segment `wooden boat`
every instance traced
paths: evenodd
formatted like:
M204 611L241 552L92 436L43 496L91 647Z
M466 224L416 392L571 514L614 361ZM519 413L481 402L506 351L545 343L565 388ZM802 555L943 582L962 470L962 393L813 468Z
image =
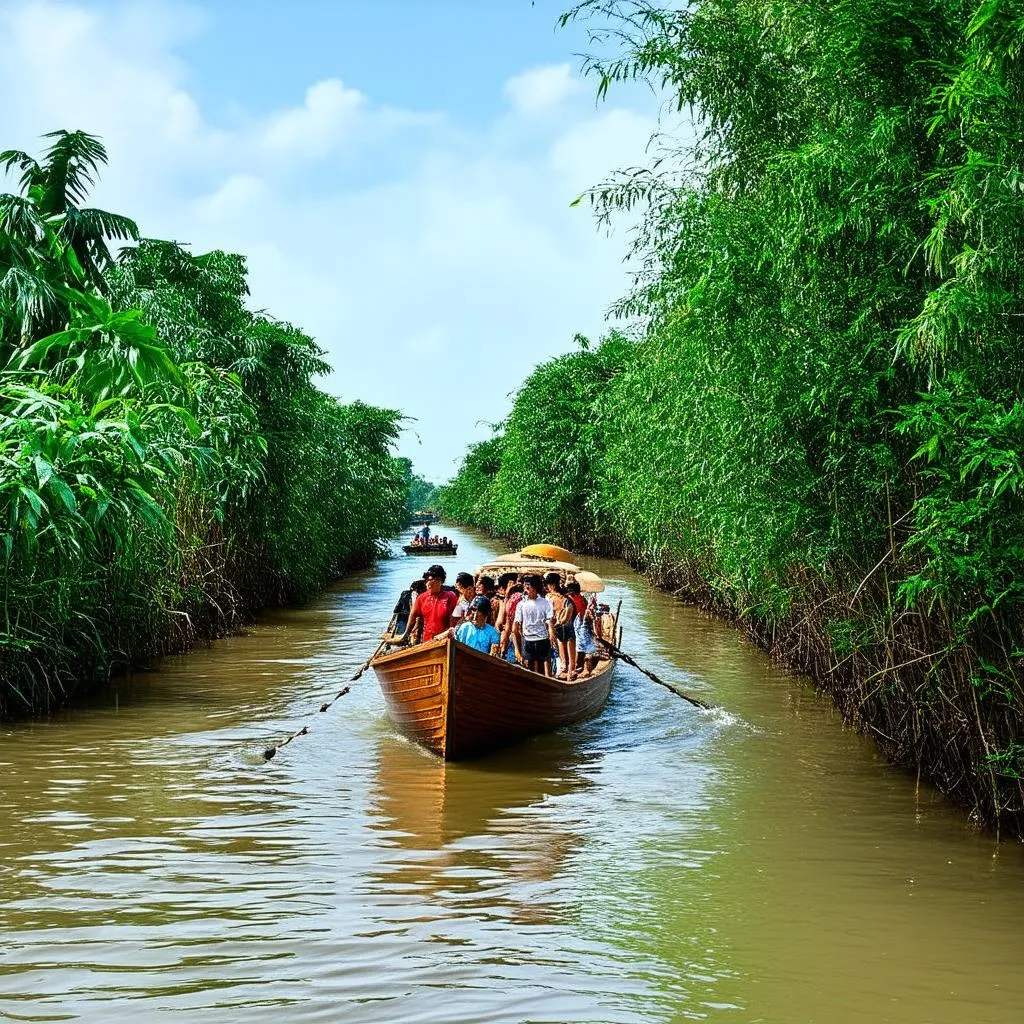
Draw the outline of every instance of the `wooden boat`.
M510 743L596 715L606 702L610 689L613 661L600 661L593 675L570 682L542 675L478 652L449 638L380 655L371 662L386 700L390 714L408 736L446 760L458 760L494 750Z
M419 555L456 555L457 551L458 545L453 543L445 544L431 544L421 545L403 545L403 550L406 554Z

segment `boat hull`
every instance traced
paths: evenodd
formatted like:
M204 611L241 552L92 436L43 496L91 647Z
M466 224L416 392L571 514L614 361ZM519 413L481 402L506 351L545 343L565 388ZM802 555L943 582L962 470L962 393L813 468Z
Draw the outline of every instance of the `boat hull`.
M457 545L403 545L403 550L406 554L417 555L455 555L457 552Z
M611 684L612 662L601 662L593 676L570 682L543 676L475 651L450 639L428 643L379 657L372 664L392 717L409 737L449 761L481 755L520 740L596 715L606 703Z

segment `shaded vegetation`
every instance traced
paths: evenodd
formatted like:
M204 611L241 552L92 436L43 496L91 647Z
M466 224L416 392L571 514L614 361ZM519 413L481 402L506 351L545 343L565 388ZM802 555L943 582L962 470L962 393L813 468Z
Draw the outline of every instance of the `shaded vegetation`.
M218 251L196 257L171 241L141 240L132 220L82 205L106 156L98 140L84 133L54 132L42 161L14 150L0 154L0 165L18 178L19 192L0 196L0 501L4 606L0 632L0 714L51 707L79 685L236 626L265 603L306 600L350 564L366 562L400 522L408 481L390 451L397 434L399 414L358 403L345 406L312 383L329 368L316 344L296 327L248 310L245 259ZM110 243L132 241L113 257Z
M701 0L670 11L641 0L588 0L565 17L587 18L615 51L587 63L602 95L619 80L645 77L693 116L694 137L663 135L658 164L622 174L587 194L600 217L628 208L641 212L636 288L617 308L642 324L632 339L612 334L599 347L563 356L536 369L496 437L474 447L438 502L447 515L519 538L559 539L583 548L621 551L679 594L735 614L758 641L832 692L848 720L871 733L895 761L919 769L986 823L1020 832L1024 823L1024 617L1021 362L1024 190L1023 19L1010 4L921 0L847 0L829 5L787 0Z
M436 505L437 487L413 471L411 459L399 456L396 460L403 479L406 497L404 508L404 514L407 521L416 511L432 511Z

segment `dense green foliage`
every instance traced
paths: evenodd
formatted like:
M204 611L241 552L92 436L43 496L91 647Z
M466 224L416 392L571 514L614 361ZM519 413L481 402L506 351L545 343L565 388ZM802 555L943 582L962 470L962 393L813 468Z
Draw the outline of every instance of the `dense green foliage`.
M437 487L413 471L411 459L399 456L396 461L404 483L406 497L404 509L404 513L407 521L415 512L433 510L436 501Z
M657 166L624 174L588 194L601 217L629 207L642 212L637 286L620 308L641 324L631 345L620 337L543 365L529 378L499 435L470 451L460 473L439 497L446 514L514 536L619 548L684 594L739 614L759 640L832 691L849 719L870 730L894 759L918 767L987 822L1024 823L1024 695L1022 691L1024 554L1022 359L1024 227L1024 15L1001 0L848 0L824 5L792 0L695 0L680 10L662 10L643 0L587 0L566 17L590 16L619 43L615 54L589 62L602 94L619 79L647 78L694 115L694 139L663 137Z
M248 311L245 259L217 251L195 257L174 243L139 239L135 223L125 218L81 206L106 155L97 139L83 133L56 132L42 162L14 150L0 154L0 165L20 175L20 193L0 196L0 496L4 617L0 629L0 712L28 711L60 701L74 685L107 677L111 671L232 627L264 603L306 599L350 564L373 558L379 541L401 522L407 480L389 452L397 433L398 414L357 403L346 406L315 388L313 378L329 369L315 343L294 326ZM113 259L108 242L134 240Z

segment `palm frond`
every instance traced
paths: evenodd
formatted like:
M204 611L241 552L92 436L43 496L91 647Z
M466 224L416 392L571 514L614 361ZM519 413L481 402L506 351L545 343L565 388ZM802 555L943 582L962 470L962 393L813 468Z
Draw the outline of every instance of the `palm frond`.
M98 137L85 132L61 130L49 133L43 137L55 139L54 143L46 150L43 170L46 180L46 194L45 205L48 212L55 212L80 203L86 198L90 187L94 185L100 167L107 163L107 153Z
M5 172L10 172L14 167L21 171L19 182L24 192L28 192L29 188L41 179L42 171L38 162L26 153L18 150L6 150L0 153L0 164Z
M38 209L32 201L26 197L3 193L0 197L0 231L23 244L32 244L42 241L46 236L46 229L44 221L40 216Z
M26 328L43 319L58 303L57 293L53 285L35 269L27 266L11 265L0 277L0 309L6 309L8 313L15 321L21 334L27 334Z
M139 239L139 230L136 222L131 218L121 215L94 208L85 208L76 211L76 218L78 222L87 233L95 237L102 237L119 240L130 240L135 241Z

